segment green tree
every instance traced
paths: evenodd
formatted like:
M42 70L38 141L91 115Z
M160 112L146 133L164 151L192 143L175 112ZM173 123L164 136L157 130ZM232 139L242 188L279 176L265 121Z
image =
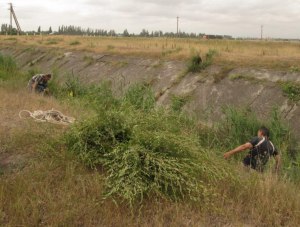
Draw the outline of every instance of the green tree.
M124 38L125 37L129 37L130 35L127 29L125 29L123 33Z

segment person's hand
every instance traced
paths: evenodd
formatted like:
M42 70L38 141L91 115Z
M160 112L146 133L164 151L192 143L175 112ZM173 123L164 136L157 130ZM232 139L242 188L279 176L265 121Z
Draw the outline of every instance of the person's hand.
M231 156L232 155L231 152L226 152L224 155L225 160L226 159L229 159Z

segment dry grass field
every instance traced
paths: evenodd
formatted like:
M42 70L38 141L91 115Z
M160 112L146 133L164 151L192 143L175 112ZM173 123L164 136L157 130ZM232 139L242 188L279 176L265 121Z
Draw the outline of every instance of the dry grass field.
M222 156L223 148L207 148L211 157L201 164L211 167L211 162L220 167L212 169L216 172L225 167L230 169L236 180L231 181L226 178L204 186L214 189L207 192L207 196L197 202L184 199L176 201L166 196L146 196L140 206L132 207L127 203L119 201L120 197L116 196L105 199L104 195L107 185L107 172L101 168L97 169L88 168L81 159L69 150L65 142L67 132L76 133L72 127L39 123L29 120L21 120L18 115L21 110L26 109L31 111L38 110L58 109L65 114L76 118L79 122L84 123L97 114L99 103L90 101L97 97L106 106L104 89L97 90L96 96L87 93L81 97L44 97L30 93L26 90L27 74L19 71L13 59L2 57L0 90L0 226L149 226L300 226L300 201L299 184L283 174L279 176L270 172L263 175L243 169L233 160L231 164L224 161ZM219 41L168 39L74 37L39 37L25 37L1 37L1 45L22 45L47 48L59 48L76 51L80 50L120 54L140 55L150 57L163 57L167 59L187 59L194 50L205 54L210 48L218 51L217 63L222 64L227 63L250 67L276 67L288 70L291 66L298 67L300 55L298 43ZM188 121L178 127L174 119L181 114L171 115L168 119L174 123L165 127L170 131L161 131L161 135L155 133L164 115L151 119L159 114L155 109L149 112L135 109L124 102L120 109L112 109L110 113L120 114L134 122L138 117L146 128L140 135L149 128L157 138L178 140L177 135L188 137L195 134L189 134L191 129L182 132L177 128L185 125ZM132 98L141 97L140 93L134 93ZM126 163L128 159L120 160L120 165ZM137 130L140 126L136 124L133 128ZM169 160L167 154L162 161ZM113 99L108 99L110 104Z
M38 123L28 120L20 120L18 114L20 110L25 109L33 110L54 108L62 111L66 114L75 117L79 120L84 120L89 111L80 105L70 105L66 102L30 94L17 83L1 85L0 114L0 164L1 168L0 183L0 226L7 226L163 226L296 226L300 223L299 216L300 205L299 190L295 184L270 174L262 176L245 172L241 169L237 168L247 182L247 187L231 186L231 182L220 182L217 189L218 195L210 200L197 204L189 202L174 202L155 197L144 202L143 206L136 210L132 210L125 204L116 205L112 199L103 199L105 176L101 171L95 171L85 167L79 160L62 147L50 144L61 137L70 129L64 126Z
M160 58L182 60L188 59L193 54L197 52L203 55L210 49L216 50L218 54L215 60L215 64L222 64L237 67L249 67L270 68L288 70L300 69L300 42L259 41L218 40L208 40L176 38L162 38L110 37L92 37L70 36L22 36L16 37L4 36L0 36L1 45L18 45L34 47L56 48L60 48L68 50L89 51L99 53L103 53L121 55L132 55L146 57Z

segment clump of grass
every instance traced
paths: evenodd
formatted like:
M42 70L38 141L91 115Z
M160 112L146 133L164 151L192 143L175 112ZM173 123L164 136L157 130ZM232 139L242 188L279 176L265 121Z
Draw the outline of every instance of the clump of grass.
M173 95L171 99L171 109L176 112L181 112L183 107L185 106L189 99L189 97L187 96L179 96Z
M68 77L64 85L62 90L70 96L73 97L82 96L86 94L87 93L87 89L79 80L79 78L72 75L73 76L68 76Z
M13 58L9 56L5 56L1 54L0 55L0 78L1 80L5 80L12 76L17 72L17 65Z
M107 45L107 49L108 51L116 49L115 48L115 46L111 45Z
M80 45L82 43L76 40L73 41L72 40L69 44L69 45L74 46Z
M57 76L53 76L53 80L50 80L49 87L50 90L52 94L53 95L58 98L72 98L76 97L78 98L82 97L86 95L88 90L88 87L83 85L79 80L78 76L77 78L73 73L71 74L67 74L65 75L66 79L64 83L60 83Z
M289 98L291 101L298 102L300 99L300 85L299 83L291 82L284 82L280 85L282 86L282 90L285 96Z
M240 74L231 74L230 76L229 74L229 79L233 81L243 79L244 77L244 75Z
M221 81L226 78L227 78L228 74L233 70L233 68L229 66L224 66L226 67L223 67L221 71L219 73L213 74L214 82L215 83L217 83Z
M300 72L300 67L295 66L291 66L289 70L291 73L296 73Z
M63 41L63 39L59 38L51 38L47 39L45 44L48 45L55 45Z
M93 64L94 62L95 64L95 59L91 56L87 56L86 54L83 58L83 59L87 64L87 66L89 66Z
M141 84L137 84L130 86L128 90L126 92L123 99L124 102L129 104L133 106L138 109L146 110L150 110L154 108L156 100L155 101L155 96L150 86L145 85Z
M3 40L12 41L18 41L18 39L14 37L8 37L10 38L6 38Z
M189 72L193 72L193 73L201 71L203 69L202 64L203 62L201 56L199 54L195 54L197 55L192 56L189 63L187 71Z
M1 53L0 56L0 70L5 71L9 73L11 73L15 71L16 71L17 67L17 65L13 58L9 56L3 56Z
M213 59L216 54L217 54L216 50L214 50L210 49L206 54L204 60L201 57L199 53L193 55L189 61L188 67L187 71L190 72L194 73L199 72L211 65L213 63Z

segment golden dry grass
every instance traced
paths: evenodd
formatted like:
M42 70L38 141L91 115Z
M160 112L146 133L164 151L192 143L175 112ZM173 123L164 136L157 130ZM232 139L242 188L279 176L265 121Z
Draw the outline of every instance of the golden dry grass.
M300 67L300 42L255 41L216 40L185 39L171 38L143 38L131 37L127 38L123 37L92 37L70 36L22 36L16 37L0 36L1 45L16 45L37 47L56 48L60 48L68 50L89 51L99 53L105 53L123 55L135 55L145 57L150 57L183 60L187 59L195 52L199 52L203 55L210 49L214 49L219 53L215 60L215 64L224 64L232 66L273 68L280 69L289 69L292 67Z
M84 111L78 107L59 102L53 98L45 98L27 93L25 89L17 89L13 86L1 87L0 94L0 147L0 167L3 168L3 160L9 158L17 161L10 171L4 169L0 179L0 226L7 226L160 226L297 226L300 222L300 194L297 186L287 181L279 179L272 175L261 176L244 172L244 179L250 183L243 187L232 187L229 182L220 182L219 191L220 195L211 201L202 204L182 203L175 203L158 199L153 199L145 203L141 210L132 211L125 205L116 206L112 200L104 200L102 195L104 187L103 173L92 171L86 168L59 145L52 147L48 146L51 141L61 137L69 128L55 125L39 124L31 121L19 120L18 113L22 108L31 110L56 108L67 114L80 119L84 116Z

